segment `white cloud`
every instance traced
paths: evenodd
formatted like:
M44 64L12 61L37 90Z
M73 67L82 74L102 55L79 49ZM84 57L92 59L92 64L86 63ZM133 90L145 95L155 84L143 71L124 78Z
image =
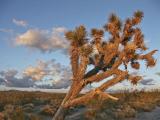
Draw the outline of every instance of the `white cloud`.
M60 33L62 33L67 31L67 29L63 27L56 27L58 28L53 28L53 31Z
M65 40L64 35L63 35L66 30L66 28L62 27L57 27L59 28L55 28L51 31L38 29L30 29L25 32L26 33L21 34L16 37L16 42L15 40L16 45L23 46L24 46L30 49L36 49L41 51L42 52L50 52L59 50L64 51L66 51L69 45L69 43Z
M25 27L27 27L28 23L24 20L18 20L14 18L13 17L12 22L18 26Z
M43 70L43 69L37 67L33 68L35 67L28 67L27 69L26 67L24 74L25 76L29 76L34 80L40 80L44 77L45 73Z
M39 60L36 66L30 66L25 69L23 73L23 75L31 78L34 80L42 80L45 76L49 74L49 70L48 66L50 65L50 62L40 61Z

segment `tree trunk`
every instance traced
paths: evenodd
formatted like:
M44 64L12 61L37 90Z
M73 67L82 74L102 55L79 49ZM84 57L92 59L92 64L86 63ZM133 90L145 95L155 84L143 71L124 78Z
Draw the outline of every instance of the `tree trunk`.
M54 116L52 120L64 120L66 116L68 109L69 108L65 108L61 105Z
M64 120L68 110L68 108L65 108L63 107L65 103L69 100L72 95L72 93L76 84L75 85L75 81L74 80L69 91L66 95L58 109L54 116L52 120Z
M73 81L73 82L69 91L66 95L61 104L57 111L52 120L64 120L67 114L67 112L69 108L64 108L65 103L69 100L74 98L77 97L77 96L81 90L82 89L82 85L77 82L78 81Z

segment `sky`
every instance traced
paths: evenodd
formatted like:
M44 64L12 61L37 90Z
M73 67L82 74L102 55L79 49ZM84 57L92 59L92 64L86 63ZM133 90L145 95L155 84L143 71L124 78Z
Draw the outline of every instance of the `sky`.
M77 25L85 25L88 31L92 28L101 28L107 21L108 16L112 13L116 13L121 19L123 21L128 17L132 17L134 11L139 10L144 11L144 18L140 26L143 32L145 37L146 43L150 49L149 50L155 49L159 50L160 26L160 13L159 15L160 7L160 0L140 0L142 1L134 0L75 0L13 0L1 0L0 3L0 57L0 85L3 85L11 87L35 87L40 86L46 88L67 88L70 84L69 80L71 77L69 58L66 54L66 50L69 44L64 37L64 32L74 29ZM154 68L146 69L143 64L139 73L143 74L146 77L144 79L149 82L140 83L143 88L152 86L160 87L160 77L154 73L160 72L159 56L160 56L158 51L154 57L157 59L157 64ZM127 82L118 85L117 88L122 88L126 86Z

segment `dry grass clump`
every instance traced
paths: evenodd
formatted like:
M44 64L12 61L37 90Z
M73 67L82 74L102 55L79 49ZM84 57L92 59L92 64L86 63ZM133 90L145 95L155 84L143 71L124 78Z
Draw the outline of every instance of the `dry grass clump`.
M23 111L30 113L33 112L34 106L35 108L34 104L30 103L23 105L22 109L23 107Z
M42 118L37 115L31 114L28 116L28 119L31 120L42 120L44 119L40 119Z
M117 119L121 119L128 118L135 117L137 112L136 111L135 109L128 105L123 105L125 106L121 106L123 107L118 109L114 112L114 117Z
M110 119L108 120L123 120L126 118L131 118L136 116L138 114L136 113L145 112L149 112L153 110L156 106L160 106L160 92L157 90L152 90L154 91L146 92L142 91L138 92L139 91L131 92L125 91L120 93L116 93L113 95L121 99L118 100L120 101L116 101L108 100L100 104L98 104L94 105L97 107L91 106L94 107L85 113L86 117L92 119L99 120L98 117L99 119L101 115L105 116L105 118L101 118L102 120L106 118L106 117ZM94 103L98 102L95 98L95 100L91 100L95 102ZM99 105L99 107L97 106ZM106 115L103 115L104 114Z
M4 120L25 120L25 116L26 117L24 112L22 108L23 107L18 106L14 106L9 104L10 105L6 105L4 108L3 114L4 116Z
M40 114L46 115L53 116L57 109L50 105L45 105L40 112Z

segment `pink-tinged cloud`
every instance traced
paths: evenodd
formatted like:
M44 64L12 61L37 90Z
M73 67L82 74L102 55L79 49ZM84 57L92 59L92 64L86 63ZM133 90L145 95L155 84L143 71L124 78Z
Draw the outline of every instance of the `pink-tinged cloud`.
M28 48L29 49L34 49L38 50L42 52L53 52L59 50L63 51L63 52L67 50L69 45L69 44L64 37L64 33L66 30L66 28L60 27L56 28L55 28L50 31L48 30L34 29L30 29L26 31L27 32L21 34L16 37L16 42L15 40L16 45L20 46L24 46Z

